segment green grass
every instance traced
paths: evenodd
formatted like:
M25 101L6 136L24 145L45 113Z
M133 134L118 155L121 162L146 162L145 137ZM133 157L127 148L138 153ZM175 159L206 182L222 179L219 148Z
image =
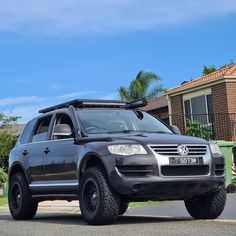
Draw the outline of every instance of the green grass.
M145 202L133 202L129 203L129 207L133 208L134 207L139 207L149 205L155 205L163 203L164 202L156 201L149 201Z
M8 202L7 198L2 198L1 196L0 201L0 206L3 205L7 205L8 203Z

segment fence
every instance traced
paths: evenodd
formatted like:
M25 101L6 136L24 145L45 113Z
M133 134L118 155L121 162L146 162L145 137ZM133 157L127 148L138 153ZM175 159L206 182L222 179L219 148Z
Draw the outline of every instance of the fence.
M172 124L178 126L183 134L192 136L199 137L209 140L219 140L236 141L236 113L227 113L223 114L219 113L220 114L171 114L170 117Z

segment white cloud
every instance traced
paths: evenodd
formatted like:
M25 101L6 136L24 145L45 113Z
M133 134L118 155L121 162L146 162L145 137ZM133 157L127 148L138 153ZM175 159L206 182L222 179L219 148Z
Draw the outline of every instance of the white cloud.
M58 104L62 102L62 100L66 100L72 98L77 98L81 96L89 95L90 93L91 97L95 97L91 95L97 93L93 91L84 91L80 92L64 94L60 96L45 97L35 96L21 96L11 97L1 98L0 101L0 111L2 111L6 114L12 115L15 116L19 116L21 117L19 121L19 123L25 123L27 122L34 117L38 115L39 115L38 111L43 108L52 106L53 105ZM107 99L109 99L108 96Z
M202 18L217 16L235 12L236 8L236 1L234 0L168 0L78 0L42 0L38 1L26 0L14 0L8 1L4 0L0 0L0 30L41 34L61 34L66 35L70 34L93 33L109 33L140 30L155 29L161 25L188 23L194 20L204 19Z
M19 105L22 104L31 104L38 103L42 102L46 100L46 98L35 96L19 96L17 97L13 97L1 98L0 101L0 106Z
M99 98L99 99L110 100L117 100L118 99L119 100L120 99L118 95L118 93L111 93L109 94L108 94Z
M58 96L57 98L60 99L74 98L78 98L78 97L91 94L96 93L92 91L86 91L84 92L78 92L70 93Z
M12 109L8 110L4 110L4 113L8 115L17 116L21 117L20 118L18 121L18 123L23 124L27 123L30 120L35 117L39 115L38 110L41 110L39 109L44 108L40 105L30 105L26 106L18 106Z

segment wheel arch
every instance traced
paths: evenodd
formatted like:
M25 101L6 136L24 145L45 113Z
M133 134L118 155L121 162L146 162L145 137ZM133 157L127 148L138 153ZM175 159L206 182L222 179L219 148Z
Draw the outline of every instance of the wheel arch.
M9 176L9 182L10 180L15 173L21 173L25 176L27 183L29 183L27 174L26 174L25 170L22 165L21 163L17 162L15 162L11 167L9 171L8 178Z
M80 164L78 170L78 178L80 179L82 174L83 174L86 169L93 166L99 166L103 168L105 170L106 174L108 173L107 170L107 168L104 162L100 156L97 153L93 152L89 152L81 159Z

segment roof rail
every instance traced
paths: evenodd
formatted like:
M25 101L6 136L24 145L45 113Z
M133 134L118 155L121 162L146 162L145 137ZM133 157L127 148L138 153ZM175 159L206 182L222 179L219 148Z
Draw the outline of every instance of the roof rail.
M39 110L39 113L45 113L58 109L67 108L70 106L74 106L75 108L84 107L107 107L120 108L124 108L133 109L146 106L147 104L147 99L145 98L141 98L143 99L140 99L132 101L112 100L107 100L87 99L77 99L66 102L53 106Z

